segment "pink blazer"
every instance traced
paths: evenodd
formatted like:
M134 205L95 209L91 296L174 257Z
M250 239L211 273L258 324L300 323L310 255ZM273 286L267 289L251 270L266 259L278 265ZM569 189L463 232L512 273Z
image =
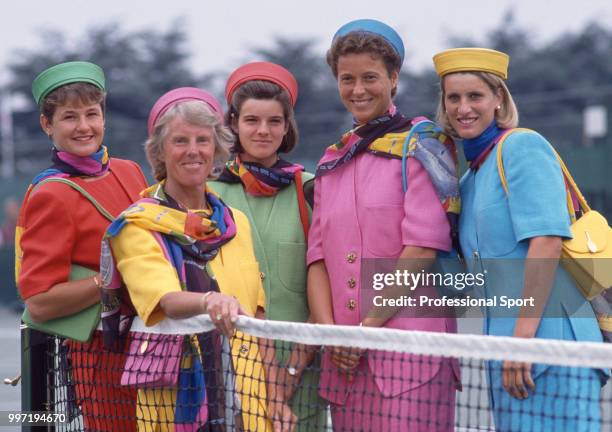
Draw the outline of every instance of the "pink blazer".
M315 181L315 201L307 257L308 265L323 258L329 275L335 324L357 325L371 302L360 302L361 281L360 262L361 258L397 258L405 246L417 246L446 251L451 249L450 228L447 218L427 173L418 161L413 158L408 159L408 192L403 194L401 176L401 161L362 153L348 163ZM369 367L380 390L386 396L394 396L419 386L434 377L440 368L441 359L369 350L367 354ZM456 332L456 319L442 317L424 318L410 317L404 310L384 325L389 328L444 332ZM350 385L325 355L322 361L321 395L334 403L343 404ZM459 363L455 360L452 365L455 378L459 379Z

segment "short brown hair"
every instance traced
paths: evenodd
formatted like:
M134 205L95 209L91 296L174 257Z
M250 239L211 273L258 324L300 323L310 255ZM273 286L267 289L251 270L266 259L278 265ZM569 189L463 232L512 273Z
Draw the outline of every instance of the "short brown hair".
M225 117L227 125L234 125L238 120L242 106L246 100L250 99L263 100L276 100L281 104L288 129L277 152L280 153L288 153L296 147L299 138L297 125L292 104L288 92L278 85L269 81L259 80L252 80L243 84L233 93L230 105ZM235 137L235 142L231 152L238 153L243 153L244 149L241 144L237 133L231 130Z
M390 78L394 72L399 73L402 64L402 60L399 55L391 45L382 37L378 35L366 32L351 32L344 36L337 37L332 44L331 48L327 51L326 60L336 78L338 74L337 66L339 58L344 55L353 54L369 53L374 58L380 58L383 62ZM396 86L392 91L392 97L398 91Z
M492 73L477 71L468 71L466 72L457 72L455 73L471 74L476 76L482 80L495 94L500 94L502 98L500 109L495 111L495 118L497 125L501 128L514 128L518 126L519 122L519 115L517 107L507 86L502 78ZM455 137L459 137L457 133L450 124L444 104L445 93L444 88L444 80L449 74L440 79L440 95L437 109L436 118L438 123L446 132Z
M167 126L175 117L180 117L187 122L195 126L212 128L215 144L214 166L209 178L214 179L220 174L224 167L229 155L229 149L233 142L233 136L230 130L221 121L217 114L214 114L207 104L201 101L191 100L187 100L174 105L157 120L153 133L145 143L145 151L147 159L152 169L152 173L156 180L160 181L166 178L167 174L165 164L161 159L161 155L163 151L163 143L169 131Z
M85 105L100 104L103 115L105 111L105 106L106 92L93 84L82 82L78 82L62 86L49 93L40 104L40 111L42 115L46 117L50 123L58 106L62 106L71 102L78 101Z

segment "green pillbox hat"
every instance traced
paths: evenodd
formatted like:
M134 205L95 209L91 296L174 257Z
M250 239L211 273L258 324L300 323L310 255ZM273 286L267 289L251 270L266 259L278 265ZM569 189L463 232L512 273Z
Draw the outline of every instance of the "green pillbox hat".
M58 64L47 69L38 75L33 82L32 87L32 93L37 104L40 104L49 93L58 88L64 85L79 82L89 83L94 85L102 90L105 90L105 78L103 70L98 66L89 62L77 61Z

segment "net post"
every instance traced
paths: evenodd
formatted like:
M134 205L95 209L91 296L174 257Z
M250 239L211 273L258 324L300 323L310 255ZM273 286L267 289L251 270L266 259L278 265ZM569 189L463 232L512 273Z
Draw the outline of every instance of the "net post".
M49 398L48 379L49 372L48 367L47 341L48 335L29 328L22 324L21 333L21 412L44 411L49 411ZM55 427L51 425L47 426L38 426L28 425L24 423L22 426L22 432L46 432L55 431Z

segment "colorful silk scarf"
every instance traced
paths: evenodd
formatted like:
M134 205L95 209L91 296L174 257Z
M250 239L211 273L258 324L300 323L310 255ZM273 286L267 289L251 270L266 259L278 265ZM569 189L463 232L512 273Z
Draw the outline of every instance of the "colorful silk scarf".
M107 231L107 237L114 237L128 223L133 223L148 230L169 236L174 241L182 245L189 245L188 251L200 254L202 258L208 261L216 256L219 248L233 238L236 233L236 228L231 211L213 191L206 191L206 198L212 209L212 215L205 211L185 211L178 205L174 199L165 193L163 187L164 181L146 189L141 193L144 198L136 202L126 209L111 225Z
M220 248L236 235L236 226L231 211L213 192L207 191L206 197L212 211L183 211L175 200L164 192L162 182L143 191L144 198L131 205L109 227L102 242L101 272L104 283L102 294L102 318L105 346L115 348L123 329L120 314L122 298L126 298L126 292L112 255L110 239L118 234L129 222L152 232L159 243L167 260L175 267L183 290L194 292L219 292L218 283L206 272L206 264L216 256ZM201 356L191 355L190 366L180 369L177 388L177 404L175 408L175 423L177 430L204 423L222 426L225 416L225 401L223 389L223 370L221 362L221 337L217 330L197 335L198 348L191 353L199 351ZM200 375L204 381L203 386L194 382ZM205 387L205 394L198 390ZM191 401L181 405L180 401Z
M258 163L241 161L240 156L238 155L232 160L228 161L224 170L218 180L227 183L235 183L242 182L246 192L250 195L257 196L273 196L281 189L292 184L295 178L295 172L304 170L304 166L297 164L293 164L280 158L272 167L268 168Z
M58 150L53 147L52 165L48 168L37 175L31 183L34 185L46 178L54 176L60 177L79 176L100 176L107 172L109 168L110 159L108 155L108 150L106 146L102 146L97 152L85 157L75 155L71 153Z
M363 151L365 151L372 142L388 133L405 131L410 128L411 121L403 116L393 104L388 111L383 115L364 124L355 126L354 128L343 135L340 140L327 148L317 167L316 176L321 176L341 166Z
M427 119L423 117L407 119L392 105L388 113L344 134L340 141L327 149L317 168L316 175L321 176L344 164L360 153L365 151L376 156L394 159L402 159L405 140L411 127ZM423 166L427 172L451 224L451 228L455 227L460 208L460 202L457 172L458 170L455 145L451 138L444 134L441 128L429 121L421 124L408 143L407 156L416 158Z
M20 274L23 252L20 245L20 240L25 230L25 211L26 205L33 188L42 181L48 178L55 177L67 178L73 176L89 176L93 177L100 176L106 173L110 167L110 161L107 146L102 146L97 152L91 155L83 157L66 152L53 148L52 165L34 177L24 196L18 218L15 234L15 277L17 282Z

